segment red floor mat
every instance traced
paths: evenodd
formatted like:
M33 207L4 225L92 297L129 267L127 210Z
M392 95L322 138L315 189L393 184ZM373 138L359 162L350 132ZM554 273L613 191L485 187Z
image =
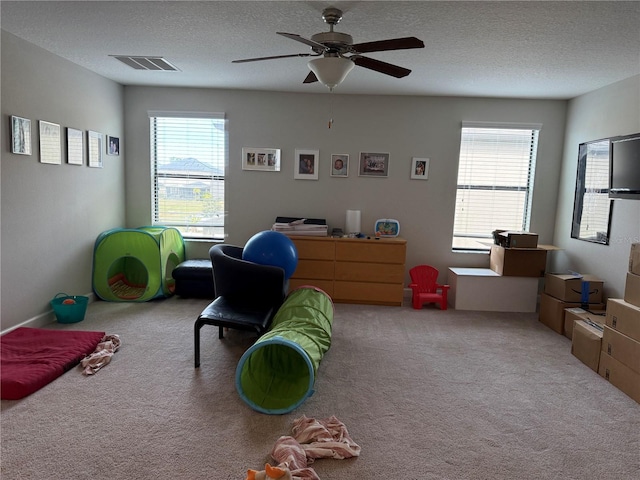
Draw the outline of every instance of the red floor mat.
M36 391L49 383L76 365L87 355L91 354L104 336L105 332L43 329L20 327L0 337L0 395L2 399L13 400L22 398Z

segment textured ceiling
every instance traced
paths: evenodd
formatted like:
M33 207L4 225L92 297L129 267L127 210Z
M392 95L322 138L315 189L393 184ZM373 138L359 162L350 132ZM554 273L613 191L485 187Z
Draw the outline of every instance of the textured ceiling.
M224 1L91 1L65 2L1 1L1 29L123 85L154 85L268 90L298 92L327 92L321 84L302 84L309 71L304 57L237 64L230 63L235 59L310 52L309 47L276 34L277 30L307 37L328 30L320 14L326 6L337 6L345 12L335 31L351 34L355 43L415 35L426 43L424 49L371 53L366 56L412 69L410 76L398 79L356 66L335 93L476 96L538 98L570 98L640 73L640 2L546 1L510 2L464 1L340 1L336 2ZM161 56L179 68L179 72L135 71L109 55Z

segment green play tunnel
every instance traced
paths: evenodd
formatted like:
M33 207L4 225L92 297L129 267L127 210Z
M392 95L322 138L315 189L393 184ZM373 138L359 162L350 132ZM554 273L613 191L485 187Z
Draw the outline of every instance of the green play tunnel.
M262 413L273 414L287 413L295 409L313 394L313 388L318 368L323 356L330 347L333 316L333 304L331 298L324 292L314 287L304 286L291 292L276 314L269 330L250 348L242 356L236 370L236 387L242 399L252 408Z

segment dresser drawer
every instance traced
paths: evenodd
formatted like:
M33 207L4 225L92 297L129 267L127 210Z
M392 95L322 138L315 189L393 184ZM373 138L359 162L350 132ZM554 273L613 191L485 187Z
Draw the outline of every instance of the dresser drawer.
M311 285L319 288L329 295L331 297L333 297L334 291L334 284L333 280L304 279L298 279L292 277L289 281L289 292L299 287L304 286Z
M392 264L405 264L406 243L390 243L372 240L370 241L336 243L335 257L337 261L364 262Z
M299 259L328 260L334 261L335 256L335 242L327 239L323 237L323 239L302 239L298 238L292 239L297 249Z
M334 293L333 298L335 302L376 304L397 306L402 305L404 290L402 284L395 285L358 282L354 282L336 281L334 285Z
M330 260L314 260L300 259L292 278L305 278L328 279L334 279L334 262Z
M342 281L352 281L382 283L404 283L404 264L384 264L351 262L336 262L335 267L335 279Z

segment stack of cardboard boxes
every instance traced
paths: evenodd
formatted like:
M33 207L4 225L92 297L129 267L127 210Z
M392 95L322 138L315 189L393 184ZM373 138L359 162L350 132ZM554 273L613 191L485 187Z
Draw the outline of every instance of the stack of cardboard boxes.
M490 269L502 276L537 277L543 277L546 269L547 249L538 247L538 235L530 232L510 231L497 230L493 232L494 234L494 245L491 246L490 258Z
M590 319L596 323L604 324L604 312L605 306L602 302L604 281L593 275L545 274L544 291L540 298L539 321L558 333L564 334L570 339L574 324L570 321L565 328L565 309L572 309L573 315L591 315ZM584 307L580 310L574 310L578 307Z
M623 299L608 299L606 321L603 332L598 372L604 378L635 400L640 403L640 242L632 245Z
M640 403L640 243L632 245L629 266L626 279L624 299L608 298L605 312L589 311L579 308L566 308L565 313L564 334L572 339L571 353L611 383L635 400Z

